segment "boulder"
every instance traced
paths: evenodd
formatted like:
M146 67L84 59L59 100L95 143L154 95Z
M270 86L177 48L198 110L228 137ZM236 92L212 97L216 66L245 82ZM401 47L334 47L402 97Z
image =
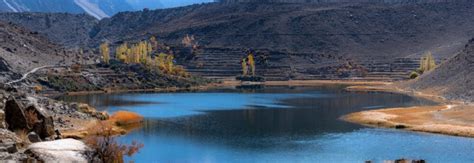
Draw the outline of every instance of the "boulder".
M32 143L42 142L41 141L41 139L39 135L34 132L29 132L27 136L29 141Z
M91 150L81 141L73 139L63 139L59 140L44 142L35 143L30 145L25 152L31 156L36 158L41 161L48 162L88 162L87 155Z
M26 112L33 112L36 117L34 117L36 120L36 124L35 122L32 126L32 130L39 135L40 138L45 139L45 138L53 136L55 134L54 127L53 117L48 114L43 108L34 106L35 105L32 105L26 108ZM34 118L32 117L26 117L29 118Z
M23 111L23 106L19 103L13 98L9 98L6 103L5 106L5 121L9 130L14 131L21 130L25 130L25 129L29 130L32 128L28 125L27 121L24 110Z
M19 152L18 151L16 144L13 140L7 139L3 140L2 140L0 144L0 152L4 152L13 153Z
M5 121L5 114L3 110L0 110L0 128L6 128Z

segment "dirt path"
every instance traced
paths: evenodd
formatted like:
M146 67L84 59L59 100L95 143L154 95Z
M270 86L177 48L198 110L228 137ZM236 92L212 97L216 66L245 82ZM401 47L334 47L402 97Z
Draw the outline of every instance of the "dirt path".
M24 74L23 75L20 79L15 80L5 83L9 85L25 80L28 76L29 75L36 72L41 69L45 68L54 67L53 65L47 65L45 66L37 67L28 72Z

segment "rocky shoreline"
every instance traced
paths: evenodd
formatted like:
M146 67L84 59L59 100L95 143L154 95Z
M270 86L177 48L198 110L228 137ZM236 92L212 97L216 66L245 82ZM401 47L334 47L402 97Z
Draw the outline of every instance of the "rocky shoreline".
M56 161L66 159L62 156L70 156L67 161L88 162L88 155L91 151L81 139L85 138L88 134L88 130L101 122L113 121L106 112L98 112L92 107L86 104L74 103L68 103L51 99L43 95L32 93L6 85L0 85L0 160L25 161L25 160ZM402 129L462 136L474 137L474 124L470 124L470 118L466 116L460 118L459 114L466 114L465 106L444 99L438 96L422 94L397 88L396 84L385 82L347 81L322 81L312 80L310 81L274 81L264 83L269 86L279 86L283 85L296 86L347 85L347 91L381 91L396 92L426 98L439 102L439 106L423 106L408 108L399 108L376 110L354 113L343 117L344 120L365 125ZM240 84L234 81L225 81L195 88L197 90L233 86ZM125 134L128 132L119 126L113 129L116 134ZM149 90L145 91L187 91L179 89L167 88L169 89ZM76 92L71 94L105 93L107 92ZM31 114L36 115L35 121L31 122ZM57 153L58 148L66 153ZM143 91L145 90L120 90L124 91ZM440 117L444 118L441 122L437 122ZM438 119L433 119L435 113ZM448 103L450 107L447 110Z
M55 158L67 153L72 156L72 161L84 162L86 154L85 152L90 151L83 142L71 139L65 139L61 132L65 130L72 130L77 129L80 125L76 122L83 121L90 121L103 120L108 118L108 114L104 112L97 112L92 108L84 104L72 103L67 103L54 100L34 94L26 93L21 90L3 84L0 89L0 160L23 161L29 161L33 160L42 161L54 161L63 160L60 158ZM53 144L62 144L60 147ZM60 140L62 143L55 142ZM58 149L62 152L56 152Z

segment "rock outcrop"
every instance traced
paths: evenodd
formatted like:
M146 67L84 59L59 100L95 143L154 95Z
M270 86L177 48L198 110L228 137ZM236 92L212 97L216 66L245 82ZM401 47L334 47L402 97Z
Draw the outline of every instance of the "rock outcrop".
M11 97L6 103L5 111L6 123L9 130L14 131L26 131L27 133L32 131L36 133L43 139L51 137L55 134L54 130L54 126L53 119L46 111L39 107L32 105L25 108L22 104L15 99Z
M59 140L44 142L35 143L30 145L25 152L27 154L41 161L50 162L88 162L87 154L90 150L83 142L78 140L72 139L63 139Z
M17 100L13 98L9 98L5 105L5 121L9 130L12 131L26 130L30 130L31 128L28 124L27 122L26 115L24 111L24 108L21 103L17 102Z
M28 112L32 113L32 114L37 117L26 117L28 118L32 118L38 120L31 126L30 126L32 130L40 136L40 138L44 139L53 136L55 133L53 120L52 116L51 116L42 108L34 106L30 106L25 109L27 113Z

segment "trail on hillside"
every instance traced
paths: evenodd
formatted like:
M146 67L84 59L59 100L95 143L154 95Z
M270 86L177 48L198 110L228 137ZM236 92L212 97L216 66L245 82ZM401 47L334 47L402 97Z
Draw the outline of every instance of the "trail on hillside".
M36 72L37 71L44 68L53 67L53 65L47 65L45 66L37 67L28 72L24 74L23 74L22 78L5 83L9 85L22 81L28 77L28 75L29 75Z

